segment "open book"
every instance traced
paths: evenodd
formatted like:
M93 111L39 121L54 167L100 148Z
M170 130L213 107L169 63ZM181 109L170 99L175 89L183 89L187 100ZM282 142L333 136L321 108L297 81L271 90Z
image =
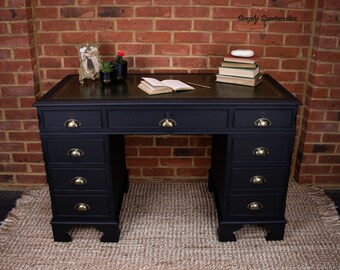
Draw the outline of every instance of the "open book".
M194 87L182 82L179 80L169 79L160 81L154 78L144 77L141 78L143 79L141 82L138 86L140 89L144 91L150 95L161 94L166 93L170 93L174 91L190 90L194 90Z

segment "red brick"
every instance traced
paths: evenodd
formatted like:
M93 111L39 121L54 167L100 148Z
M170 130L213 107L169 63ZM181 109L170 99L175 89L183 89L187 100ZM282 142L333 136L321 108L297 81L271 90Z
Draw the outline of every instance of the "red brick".
M319 163L324 164L340 164L340 156L338 155L321 155L319 158Z
M143 168L142 170L142 174L143 176L154 177L170 177L174 176L174 169L170 168Z
M103 18L110 17L131 17L133 14L133 7L129 6L99 6L98 9L98 17L105 17Z
M0 80L0 84L6 85L10 84L14 84L15 82L15 78L13 73L1 73ZM4 68L1 69L4 70Z
M68 30L68 31L77 29L76 23L75 21L65 20L54 20L52 24L51 21L43 21L42 24L42 30L45 31L64 31Z
M0 49L0 59L4 60L6 59L10 59L11 55L11 51L8 49Z
M158 158L148 158L144 157L142 158L138 158L128 157L126 161L127 161L127 166L130 167L157 167L158 165Z
M129 31L134 30L152 30L153 28L153 21L150 19L121 19L116 22L117 24L117 29L120 30L127 30Z
M181 57L174 57L173 60L173 65L174 67L185 68L206 68L207 66L207 59L204 57L200 58L196 57L187 58Z
M58 6L62 5L60 6L69 5L74 5L76 1L77 0L56 0L52 1L48 0L40 0L41 5L44 6Z
M13 161L16 162L28 162L30 163L43 162L43 155L39 153L40 154L32 153L14 153L13 156Z
M35 7L35 13L37 18L44 19L57 19L59 14L59 11L57 7Z
M65 33L62 33L61 36L61 41L65 43L77 44L84 43L95 43L96 41L96 34L91 32L87 32L83 33L79 32L69 32Z
M95 7L62 7L60 10L61 17L64 18L91 18L95 17Z
M4 96L28 96L34 94L34 88L31 86L5 86L7 87L3 87L2 90Z
M305 165L301 167L301 173L312 174L325 174L330 173L331 169L331 166L319 165L318 166L314 165Z
M25 131L27 132L9 132L9 139L13 141L36 141L40 140L40 136L38 132L31 132Z
M194 21L194 29L200 31L228 31L229 29L229 22L227 21L215 21L199 20L199 19Z
M0 164L0 171L8 173L22 172L26 172L27 170L27 166L24 164Z
M175 33L174 36L174 42L178 43L182 42L189 43L196 43L194 42L203 43L208 43L210 38L210 34L208 33L200 33L192 32L190 33Z
M21 152L25 150L24 144L23 143L15 142L4 142L0 143L0 152Z
M190 45L184 44L186 45L178 44L155 44L155 54L160 55L182 55L182 56L191 54L190 53Z
M17 175L16 178L18 183L25 184L46 184L46 176L44 175L39 175L27 174L25 175Z
M170 43L171 39L171 34L168 32L139 32L135 34L137 43L138 42L155 43Z
M208 170L204 168L178 168L177 171L177 176L184 177L207 177L208 174Z
M168 147L160 148L162 147L151 148L153 147L150 147L146 148L139 148L140 156L163 156L170 156L172 151L172 149Z
M192 21L190 20L156 20L155 25L155 29L158 30L180 31L188 30L187 31L191 30L192 25Z
M88 30L99 31L106 31L104 32L109 35L113 34L107 31L109 30L113 30L115 29L114 22L110 20L98 20L92 19L94 20L82 20L78 22L79 24L79 30L83 30L90 31Z
M22 109L20 110L6 110L5 112L5 116L7 120L17 120L32 119L36 119L36 110L34 109L30 109L32 110L27 109L23 110Z
M171 6L144 6L142 7L137 7L135 11L137 17L170 17L171 15ZM177 16L175 17L179 17L181 16Z
M283 60L282 63L282 67L287 70L291 70L289 69L295 70L299 69L300 70L305 70L307 69L307 65L308 63L307 59L289 59L287 60Z
M203 6L202 7L194 6L183 6L179 7L174 7L174 16L177 17L191 18L202 17L208 17L209 15L209 9Z
M233 6L259 6L261 7L266 6L266 0L231 0L230 3Z
M168 67L170 63L170 59L167 57L136 57L135 62L136 60L136 67L141 67L139 68L148 67Z
M244 43L248 38L248 34L244 33L223 33L215 32L217 33L212 33L212 42L215 43L225 43L229 44L238 43Z
M172 136L168 137L168 136L166 137L156 137L156 146L188 146L188 138L186 137L176 136Z
M181 167L191 167L193 164L193 159L191 158L160 158L160 164L161 166L174 167L178 168Z

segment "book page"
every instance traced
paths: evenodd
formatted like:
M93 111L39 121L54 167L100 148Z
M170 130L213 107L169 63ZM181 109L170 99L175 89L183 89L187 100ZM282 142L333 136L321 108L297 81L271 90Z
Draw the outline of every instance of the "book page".
M141 78L150 85L155 88L160 87L165 87L166 85L160 81L154 78L144 77Z
M192 90L195 88L187 84L182 82L179 80L173 80L169 79L167 80L163 80L162 83L170 87L175 91L182 90Z

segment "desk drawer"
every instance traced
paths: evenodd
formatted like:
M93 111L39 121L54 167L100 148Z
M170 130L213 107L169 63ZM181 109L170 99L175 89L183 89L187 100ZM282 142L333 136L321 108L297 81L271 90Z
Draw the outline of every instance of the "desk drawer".
M228 122L228 110L224 109L218 110L207 109L199 107L183 109L169 109L165 108L145 109L134 109L108 110L108 127L111 129L117 129L125 131L144 132L144 133L153 132L161 133L174 131L179 132L188 132L193 133L201 131L205 132L208 130L212 132L217 131L223 131L227 130Z
M53 163L79 163L104 163L105 159L104 143L104 139L49 139L45 141L47 150L45 152L48 162Z
M250 109L246 110L234 110L232 126L235 128L242 128L258 130L263 131L270 130L276 128L295 128L295 111L291 109L283 110L269 110Z
M108 187L107 184L107 177L106 172L104 168L94 168L90 169L80 168L50 168L50 177L49 181L53 191L103 191L107 192Z
M230 189L233 190L266 190L275 189L282 190L285 186L288 179L289 170L288 167L266 167L244 168L231 168Z
M110 215L109 202L109 198L106 196L53 196L54 211L54 215L58 217L75 217L79 218L100 217L109 217Z
M98 129L103 128L101 110L64 110L60 111L56 110L44 110L41 124L42 128L51 129L57 131L58 129L63 132L71 132L78 131L86 129Z
M230 196L229 200L228 209L228 216L253 216L274 215L280 215L282 211L282 205L283 199L282 195L239 195L235 196Z
M293 140L289 137L275 138L263 138L261 135L261 138L232 138L232 163L245 163L243 162L252 163L275 163L279 162L288 164L291 154Z

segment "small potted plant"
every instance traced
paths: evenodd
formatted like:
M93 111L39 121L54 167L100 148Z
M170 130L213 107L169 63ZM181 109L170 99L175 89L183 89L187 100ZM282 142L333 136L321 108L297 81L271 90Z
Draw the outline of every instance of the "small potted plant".
M113 84L116 78L115 73L114 63L111 61L103 61L101 62L100 73L100 80L103 85L108 85Z
M125 52L121 50L118 50L116 57L115 64L116 76L116 80L119 81L123 81L126 79L127 75L127 61L123 60L123 56L125 55Z

